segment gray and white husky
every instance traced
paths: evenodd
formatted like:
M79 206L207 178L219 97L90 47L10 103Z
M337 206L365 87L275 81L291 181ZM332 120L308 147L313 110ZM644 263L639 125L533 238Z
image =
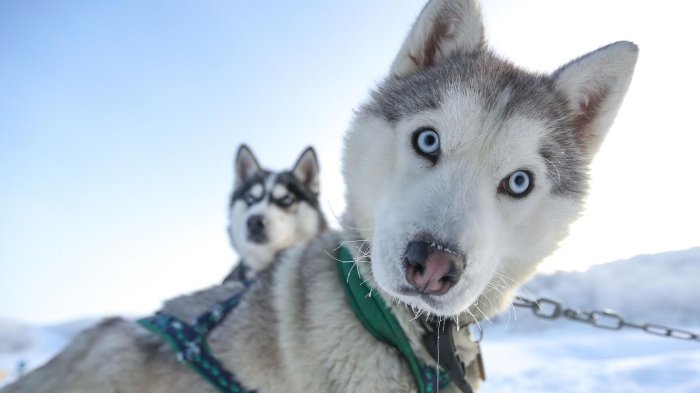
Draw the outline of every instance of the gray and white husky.
M316 238L305 247L290 247L249 289L237 309L208 337L211 349L247 388L263 392L416 392L416 386L408 365L389 347L367 332L348 305L336 269L337 247L347 246L361 275L390 306L419 358L429 359L421 340L423 328L416 314L469 321L485 318L501 310L511 299L514 289L534 273L537 264L557 247L571 222L580 214L587 190L588 166L609 129L628 89L637 57L637 47L629 42L616 42L573 60L551 74L533 74L497 57L486 46L478 3L471 0L433 0L423 9L394 60L388 75L359 109L344 139L343 173L347 188L346 229ZM112 319L78 337L61 355L2 392L211 392L215 391L194 373L179 366L166 345L132 322ZM188 301L170 303L173 310L195 315L215 298L229 289L224 285L190 296ZM441 391L458 391L453 383ZM513 285L503 289L504 277ZM474 373L468 372L468 379L474 384Z
M240 145L235 160L234 188L229 205L229 224L228 231L231 245L241 258L238 264L224 281L250 279L270 265L279 251L294 245L303 245L327 228L327 224L319 206L319 167L317 157L313 148L309 147L304 150L291 170L279 172L272 172L261 167L250 149L245 145Z

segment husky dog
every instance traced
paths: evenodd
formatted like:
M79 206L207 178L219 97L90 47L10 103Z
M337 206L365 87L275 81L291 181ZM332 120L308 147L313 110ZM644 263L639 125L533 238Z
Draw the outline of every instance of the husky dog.
M275 173L261 168L251 150L245 145L240 145L235 160L235 180L229 208L229 223L228 231L231 244L236 252L241 256L239 263L224 281L251 279L259 272L270 265L278 252L293 245L302 245L326 229L327 225L319 206L319 166L314 149L310 147L304 150L291 170Z
M539 261L554 250L580 212L587 191L588 167L611 125L629 86L637 56L637 47L629 42L616 42L574 60L550 74L531 74L500 58L486 48L478 3L472 0L430 0L407 36L386 78L359 109L344 139L343 173L347 188L346 230L324 234L303 247L291 247L251 285L237 309L207 338L212 351L246 388L260 392L414 392L418 389L409 366L393 348L375 339L350 309L337 271L339 246L347 248L360 275L392 310L418 358L429 361L423 342L422 316L429 315L468 322L486 318L502 309L511 300L514 289L532 275ZM213 388L191 371L182 369L164 344L132 322L111 320L77 338L61 355L3 392L214 392ZM193 304L201 300L202 309L226 287L217 287L191 296ZM467 378L475 386L474 359L462 359L468 365ZM459 392L453 383L440 391Z

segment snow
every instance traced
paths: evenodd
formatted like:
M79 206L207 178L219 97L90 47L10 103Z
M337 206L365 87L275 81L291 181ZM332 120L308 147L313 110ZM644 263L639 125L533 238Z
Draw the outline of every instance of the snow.
M603 392L641 392L700 393L700 341L687 341L655 336L630 328L618 331L598 329L582 323L564 319L546 320L534 317L528 309L513 308L490 323L484 323L483 356L487 377L481 392ZM649 322L700 334L700 284L700 247L684 251L640 256L627 260L595 266L584 272L558 272L552 275L538 275L526 284L519 294L534 299L541 297L553 299L568 307L586 311L612 309L618 312L625 320L639 324Z
M76 320L63 324L51 326L32 326L12 321L0 319L0 387L17 378L21 362L25 364L25 372L42 365L58 352L63 349L75 334L94 323L93 319Z
M482 393L531 392L641 392L700 393L700 342L691 342L648 335L633 330L617 331L606 331L583 326L562 326L539 332L510 332L503 326L487 328L482 345L487 380L482 385ZM568 322L549 322L561 325ZM697 326L693 331L700 331Z
M484 337L481 344L487 380L481 386L481 393L536 392L566 392L683 393L700 392L700 341L687 341L650 335L633 328L616 331L597 329L588 325L560 318L552 321L535 318L528 309L513 308L488 323L483 323ZM559 272L554 275L538 275L523 288L522 295L532 298L545 297L554 299L568 306L588 311L613 308L627 320L637 323L650 322L700 333L700 284L700 247L685 251L639 256L631 259L596 266L585 272ZM42 364L63 348L77 332L92 324L95 320L82 320L56 326L31 326L0 319L0 386L16 379L18 362L26 362L27 371Z

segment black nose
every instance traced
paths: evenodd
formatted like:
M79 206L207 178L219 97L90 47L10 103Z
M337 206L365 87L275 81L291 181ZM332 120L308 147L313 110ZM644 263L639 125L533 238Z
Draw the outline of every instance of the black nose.
M405 256L405 261L407 265L413 267L419 271L419 272L423 272L425 269L425 265L428 254L430 250L430 243L423 241L411 241L408 245Z
M404 259L406 270L406 279L413 287L422 293L436 295L441 295L447 292L459 279L463 270L464 260L460 255L436 242L428 241L419 240L409 242L406 251Z
M261 215L254 215L249 217L247 221L247 225L249 233L252 237L258 236L264 233L265 227L264 217Z

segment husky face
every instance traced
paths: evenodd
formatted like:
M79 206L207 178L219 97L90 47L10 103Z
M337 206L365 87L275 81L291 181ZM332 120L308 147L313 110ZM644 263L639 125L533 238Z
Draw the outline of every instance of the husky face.
M326 223L319 209L318 199L319 191L319 167L314 149L310 147L303 152L292 170L276 173L261 168L250 149L243 144L239 149L236 157L234 190L230 204L230 223L228 230L232 246L242 258L242 262L257 272L267 267L273 260L277 252L290 246L307 242L325 228Z
M637 46L628 42L617 42L570 62L549 76L522 71L485 49L478 5L471 1L431 1L423 10L395 60L390 73L357 114L346 137L343 169L346 181L349 214L363 237L371 241L371 272L377 287L384 293L414 307L439 316L457 316L465 311L478 318L496 313L509 298L513 290L533 273L539 261L553 251L581 210L587 189L588 166L613 120L630 83L637 55Z

